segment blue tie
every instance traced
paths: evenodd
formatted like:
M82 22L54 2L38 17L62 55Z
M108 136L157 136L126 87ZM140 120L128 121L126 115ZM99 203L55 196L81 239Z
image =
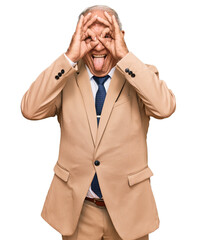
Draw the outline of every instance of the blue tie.
M93 76L93 78L96 82L98 85L98 90L96 94L95 104L97 116L97 125L99 125L100 117L102 110L106 94L106 91L104 85L105 81L111 76L107 75L103 77L99 77ZM91 184L91 189L100 197L98 198L102 198L102 194L100 189L98 181L97 174L95 173L94 177Z

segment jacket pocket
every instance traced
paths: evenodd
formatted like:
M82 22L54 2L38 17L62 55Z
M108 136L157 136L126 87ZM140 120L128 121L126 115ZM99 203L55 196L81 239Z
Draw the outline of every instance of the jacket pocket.
M55 166L54 165L54 169L53 169L56 175L60 178L66 182L67 182L70 174L68 170L67 170L61 166L60 166L58 162L57 162Z
M128 177L129 186L132 186L145 180L149 178L153 175L153 173L149 167L147 167L142 170L138 172L133 174L129 174Z

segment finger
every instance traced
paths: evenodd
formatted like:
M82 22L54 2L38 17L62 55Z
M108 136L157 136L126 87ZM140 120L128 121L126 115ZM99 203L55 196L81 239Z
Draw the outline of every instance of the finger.
M97 19L97 15L96 14L93 18L88 21L87 22L84 26L83 28L84 32L86 31L88 27L94 23Z
M111 48L111 42L108 41L108 40L101 37L98 37L99 40L110 52Z
M85 25L87 21L91 18L91 14L93 13L89 12L84 18L84 23Z
M108 14L109 13L105 11L104 14L110 23L112 24L112 19L111 16Z
M108 26L107 28L105 28L102 32L101 37L104 38L107 33L110 33L110 30Z
M96 41L92 41L87 44L87 50L89 51L98 45L99 43L98 38Z
M90 36L93 41L96 41L97 37L96 39L96 35L92 30L88 29L87 30L84 34L82 40L84 40Z
M107 28L105 28L102 32L101 37L104 38L110 38L108 39L113 38L113 33L109 28L108 26ZM107 36L108 35L110 36Z
M83 25L84 17L84 15L81 15L81 16L76 28L76 33L81 33Z
M102 23L110 28L111 31L112 29L112 27L110 23L106 20L100 17L97 17L98 21Z
M116 19L114 15L112 15L112 19L115 31L115 35L121 34L120 33L120 29Z

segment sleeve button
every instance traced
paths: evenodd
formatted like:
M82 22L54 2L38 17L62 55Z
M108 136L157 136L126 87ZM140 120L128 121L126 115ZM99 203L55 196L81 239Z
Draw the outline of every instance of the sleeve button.
M58 74L57 76L56 74L55 79L58 80L59 78Z
M65 73L64 69L62 69L61 72L63 75Z

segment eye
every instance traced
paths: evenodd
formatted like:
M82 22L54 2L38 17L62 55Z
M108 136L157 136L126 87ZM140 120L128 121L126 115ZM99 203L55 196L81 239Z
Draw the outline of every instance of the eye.
M84 40L86 40L90 39L91 41L91 36L89 36Z
M106 38L111 38L111 35L110 34L106 34L105 37Z

